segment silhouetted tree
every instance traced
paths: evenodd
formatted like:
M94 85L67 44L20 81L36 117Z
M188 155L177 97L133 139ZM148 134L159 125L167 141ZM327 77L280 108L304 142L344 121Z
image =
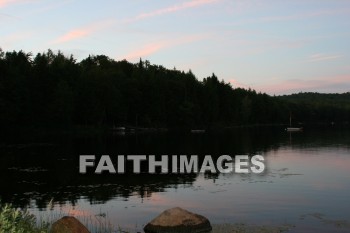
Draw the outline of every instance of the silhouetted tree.
M125 60L116 61L104 55L89 56L78 63L73 56L65 56L60 50L55 54L52 50L34 55L22 51L5 52L0 49L0 127L71 127L75 125L104 125L110 127L114 125L130 125L143 127L196 128L222 127L252 124L288 124L290 111L296 122L311 123L346 122L350 120L350 93L337 94L302 93L285 96L272 96L249 89L236 88L223 81L219 81L218 77L214 74L200 81L195 76L191 70L187 72L152 64L147 60L140 59L138 63L133 64Z

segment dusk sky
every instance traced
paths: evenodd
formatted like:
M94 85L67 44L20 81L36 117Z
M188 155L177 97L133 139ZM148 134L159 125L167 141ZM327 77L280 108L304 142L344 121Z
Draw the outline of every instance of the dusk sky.
M98 1L88 0L0 0L0 46L4 51L21 50L34 53L45 52L49 48L56 52L60 50L68 55L72 54L79 61L90 54L95 55L104 54L116 60L126 59L131 62L136 62L141 58L155 64L186 71L190 69L200 81L214 73L221 79L231 83L233 87L250 88L273 95L312 91L319 92L341 93L350 91L350 0L182 0L132 0L124 1L102 0Z

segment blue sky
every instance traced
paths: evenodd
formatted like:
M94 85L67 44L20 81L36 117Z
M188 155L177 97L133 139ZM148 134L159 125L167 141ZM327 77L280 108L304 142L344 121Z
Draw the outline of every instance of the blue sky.
M350 92L350 0L344 0L168 0L132 0L124 1L102 0L0 0L0 46L4 51L21 50L34 53L43 52L50 48L55 51L60 50L68 55L73 54L78 61L90 55L104 54L116 60L126 59L136 63L140 57L148 60L152 63L187 71L191 69L199 80L214 73L220 78L236 87L250 88L270 94L286 94L304 91L331 92Z

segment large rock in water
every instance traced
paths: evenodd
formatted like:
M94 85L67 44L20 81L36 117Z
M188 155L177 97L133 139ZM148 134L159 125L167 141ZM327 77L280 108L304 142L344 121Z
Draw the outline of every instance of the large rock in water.
M78 220L74 217L69 216L65 216L52 224L51 229L51 233L90 233L86 227Z
M209 220L203 216L196 214L190 212L181 208L178 207L166 210L153 220L144 227L144 231L147 233L197 233L208 232L212 230Z

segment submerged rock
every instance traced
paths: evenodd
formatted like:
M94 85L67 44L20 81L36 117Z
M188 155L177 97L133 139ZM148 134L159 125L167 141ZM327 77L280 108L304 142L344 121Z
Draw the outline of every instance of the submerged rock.
M147 233L197 233L208 232L212 230L209 220L203 216L196 214L190 212L181 208L178 207L166 210L153 220L144 227L144 231Z
M51 233L90 233L86 227L78 220L74 217L69 216L65 216L52 224L51 231Z

